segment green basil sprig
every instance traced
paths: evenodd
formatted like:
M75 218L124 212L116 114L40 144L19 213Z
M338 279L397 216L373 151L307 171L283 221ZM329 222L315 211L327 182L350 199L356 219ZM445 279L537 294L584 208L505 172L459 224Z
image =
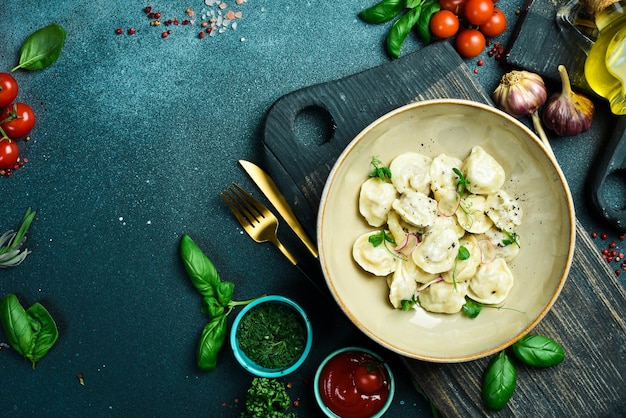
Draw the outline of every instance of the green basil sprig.
M36 31L27 37L21 48L20 60L18 65L11 70L13 72L20 68L28 70L38 70L46 68L56 61L59 57L66 38L66 33L65 29L56 23L51 24Z
M549 367L558 364L564 360L565 354L563 347L559 343L552 339L544 336L533 334L528 334L512 345L512 350L517 358L527 364L536 367Z
M37 362L43 358L57 341L58 337L58 330L54 320L44 306L37 302L26 310L21 305L16 295L12 294L7 294L0 302L0 321L11 347L31 362L33 370Z
M393 23L387 36L386 45L388 54L393 58L399 58L401 48L411 30L415 28L418 35L426 42L430 42L431 36L429 25L432 17L440 8L438 0L383 0L378 3L360 12L359 16L366 21L370 23L382 23L390 21L397 17L396 21Z
M378 24L379 23L383 23L391 20L406 8L407 2L406 0L382 0L382 1L361 11L358 16L370 23Z
M482 392L483 396L483 400L488 408L495 411L502 409L510 399L516 387L517 377L516 369L504 351L501 351L490 361L483 377Z
M198 368L204 371L210 371L215 369L217 365L218 355L223 345L227 330L227 317L234 307L250 303L254 299L243 301L232 301L235 286L232 282L222 281L214 265L191 238L187 235L183 235L180 244L180 253L186 271L193 285L203 297L203 312L209 317L209 321L202 330L197 348L197 362Z

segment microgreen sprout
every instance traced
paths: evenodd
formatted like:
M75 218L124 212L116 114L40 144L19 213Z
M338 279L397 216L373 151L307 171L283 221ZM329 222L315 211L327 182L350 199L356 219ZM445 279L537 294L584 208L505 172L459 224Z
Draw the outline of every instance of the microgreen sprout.
M418 299L417 299L416 295L412 295L411 299L407 299L401 300L401 310L404 311L409 311L414 305L418 305L419 303Z
M452 168L453 172L459 177L459 179L456 185L456 191L460 194L458 195L463 195L465 192L470 182L463 174L458 168Z
M505 229L502 229L502 231L507 237L507 239L504 239L502 242L503 245L506 246L513 244L514 244L519 248L520 248L519 241L518 242L519 237L517 233L513 232L513 233L510 232Z
M498 306L486 305L478 302L468 297L465 298L465 303L462 308L462 312L467 316L472 319L477 317L483 308L488 308L500 310L502 309L506 310L515 311L520 313L524 312L513 308L506 308L502 306Z
M454 268L452 274L452 278L455 292L457 287L456 278L456 273L458 261L461 261L469 259L470 255L470 253L468 249L464 246L460 246L456 257L455 260Z
M388 242L395 245L395 241L393 237L388 233L384 230L381 230L369 236L368 241L370 243L375 247L377 247L382 244Z
M369 175L369 177L376 177L385 182L385 178L391 179L392 175L391 170L383 165L381 161L376 157L372 157L371 164L374 168L372 172Z

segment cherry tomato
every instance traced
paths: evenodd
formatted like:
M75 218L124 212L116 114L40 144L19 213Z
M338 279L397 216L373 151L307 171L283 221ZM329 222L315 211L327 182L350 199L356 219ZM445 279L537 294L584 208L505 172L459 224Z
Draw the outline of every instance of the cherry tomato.
M464 12L465 16L469 22L474 25L481 25L488 21L492 15L494 10L494 5L492 0L468 0L465 5Z
M377 366L359 365L354 372L354 379L356 387L361 393L370 394L377 393L383 386L383 378Z
M441 9L451 11L457 15L460 15L464 7L467 0L439 0L439 2Z
M11 74L7 73L0 73L0 108L4 107L10 104L14 101L17 96L18 92L18 85L16 80Z
M35 123L35 115L33 110L28 104L17 102L5 108L0 115L0 126L9 138L16 139L26 136L32 129Z
M486 41L484 35L479 30L473 29L464 29L457 35L455 44L457 52L464 58L471 58L479 55L484 49L486 45Z
M19 147L16 141L9 139L5 138L0 140L0 169L10 169L14 167L17 162L19 158Z
M430 21L430 27L431 33L435 36L439 38L444 39L454 36L458 32L459 26L459 20L457 16L452 12L448 10L440 10L433 15Z
M494 8L494 11L489 20L483 24L479 25L479 30L486 36L490 37L494 37L499 35L503 33L506 28L507 21L505 16L503 12L498 8Z

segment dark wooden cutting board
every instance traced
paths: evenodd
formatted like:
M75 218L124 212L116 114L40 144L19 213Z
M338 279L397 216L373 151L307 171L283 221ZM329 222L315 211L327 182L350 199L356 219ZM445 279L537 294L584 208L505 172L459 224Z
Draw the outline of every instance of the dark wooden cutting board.
M412 101L439 98L461 98L490 103L490 99L476 82L469 69L449 45L440 42L388 64L342 79L301 89L279 99L268 112L264 140L267 158L265 165L311 236L315 236L316 212L327 175L336 159L347 143L362 129L384 113ZM626 293L581 226L577 225L578 243L571 272L562 294L551 312L538 326L537 332L553 337L562 343L567 353L565 362L555 368L534 370L518 365L519 384L513 399L497 416L604 416L619 415L626 405L625 383L626 367ZM480 380L488 359L459 364L437 364L408 359L403 359L414 380L445 416L494 416L483 408L480 396ZM297 117L311 108L331 118L332 132L322 141L305 141L298 134Z

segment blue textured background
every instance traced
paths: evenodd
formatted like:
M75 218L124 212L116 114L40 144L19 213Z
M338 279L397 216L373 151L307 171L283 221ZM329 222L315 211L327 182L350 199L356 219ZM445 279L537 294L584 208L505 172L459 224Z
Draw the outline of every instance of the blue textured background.
M22 145L22 155L30 161L10 177L0 178L0 232L17 227L27 206L38 211L26 244L32 253L20 267L0 271L0 294L16 293L25 306L40 300L59 322L60 340L34 371L9 348L0 350L0 410L7 416L237 416L250 380L225 346L217 370L207 374L195 369L195 344L206 319L200 312L200 298L187 280L179 260L177 245L182 233L189 233L211 258L224 279L236 282L235 298L246 299L265 293L282 293L293 297L312 310L321 305L315 293L272 245L256 245L237 226L218 194L233 180L251 189L249 180L235 162L239 159L262 161L261 130L266 110L281 96L299 88L339 78L388 62L383 44L389 25L367 25L356 14L373 1L281 1L251 0L239 6L230 0L227 8L244 12L236 28L199 40L200 25L177 26L166 40L159 36L165 27L152 27L142 9L147 5L182 22L188 6L201 18L204 1L66 1L4 0L0 5L0 71L8 71L18 62L20 45L29 34L53 21L67 29L68 37L58 62L43 71L14 73L20 85L19 100L31 104L38 117L30 142ZM301 416L313 416L316 411L310 383L317 363L333 349L356 342L367 344L339 314L334 322L319 316L315 349L304 367L287 379L293 382ZM580 219L590 228L596 227L585 202L583 183L606 128L602 114L589 134L553 142L574 195ZM428 416L430 410L395 363L400 388L389 416ZM497 62L484 54L485 65L477 68L475 59L467 62L488 92L497 85L501 72ZM514 11L522 1L501 2L512 28L517 18ZM411 35L402 50L404 54L424 46ZM136 35L115 34L117 28L136 28ZM83 373L85 385L80 386L76 374Z

